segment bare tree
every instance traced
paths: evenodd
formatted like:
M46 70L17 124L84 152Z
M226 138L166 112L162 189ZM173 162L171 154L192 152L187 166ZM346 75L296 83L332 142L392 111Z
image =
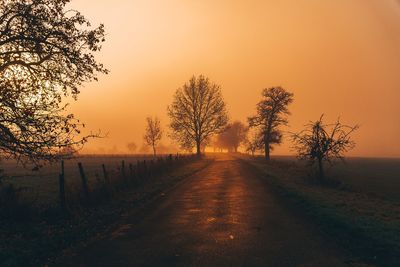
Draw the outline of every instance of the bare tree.
M97 80L97 73L108 73L104 66L96 62L93 53L101 49L101 44L104 40L104 25L90 30L90 23L77 11L64 9L69 0L31 0L27 1L15 0L0 1L0 152L3 156L16 158L23 161L55 160L63 155L58 151L68 147L78 148L86 142L91 135L84 137L80 136L80 128L85 126L71 114L66 114L65 96L71 96L76 100L79 93L79 87L85 82Z
M172 132L171 137L177 141L183 148L187 149L195 146L197 154L200 155L202 144L206 141L213 135L223 130L227 124L228 118L225 102L222 97L220 86L209 81L210 80L201 74L198 78L194 76L180 88L175 93L173 102L168 108L168 113L171 120L170 125Z
M263 134L265 157L268 161L270 158L270 151L273 144L280 144L282 139L282 135L280 127L288 123L287 117L290 113L288 109L288 105L293 102L293 94L280 87L274 87L270 88L263 89L262 95L263 99L257 104L257 115L249 118L249 127L259 127Z
M255 130L253 131L251 131L245 142L245 146L246 152L250 153L253 157L255 153L256 152L263 149L263 145L264 143L263 141L264 137L262 132Z
M146 120L147 124L145 133L144 138L146 144L152 147L154 156L156 156L156 149L159 142L162 138L162 131L160 121L157 117L151 118L153 117L147 117Z
M137 146L135 142L131 142L127 144L127 149L133 154L136 152L137 148Z
M323 162L325 161L331 163L334 158L344 159L344 153L354 148L355 142L350 139L350 134L359 128L359 125L351 126L343 125L339 119L333 124L324 124L322 115L318 121L308 123L302 132L292 134L292 138L294 143L294 148L297 152L300 159L307 159L312 165L317 162L319 171L319 177L322 181L324 174Z

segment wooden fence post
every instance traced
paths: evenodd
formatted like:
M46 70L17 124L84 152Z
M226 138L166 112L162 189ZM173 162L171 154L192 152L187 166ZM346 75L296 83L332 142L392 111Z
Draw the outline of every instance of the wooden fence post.
M64 164L64 160L62 160L61 163L61 172L59 175L59 188L60 206L63 211L67 210L66 209L66 204L65 187L65 177Z
M104 179L107 186L107 187L110 186L110 182L108 174L106 168L105 164L102 164L102 167Z
M125 166L125 162L126 161L122 160L121 169L122 177L124 181L125 183L126 181L126 175Z
M131 180L135 179L134 178L134 172L132 163L129 163L130 177Z
M138 181L139 183L142 177L142 170L141 165L139 160L138 160L136 165L136 169L137 177L136 177Z
M89 198L89 190L88 185L87 178L86 176L81 162L79 162L78 165L79 170L81 178L83 191L84 194L87 201Z
M111 187L111 183L110 181L108 172L107 172L105 164L102 164L102 169L105 183L105 187L108 194L108 196L112 196L113 194L113 188Z

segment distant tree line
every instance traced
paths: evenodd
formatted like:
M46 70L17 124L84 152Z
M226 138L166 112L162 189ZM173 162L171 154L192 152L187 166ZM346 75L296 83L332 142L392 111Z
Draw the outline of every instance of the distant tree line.
M244 144L247 138L248 128L245 124L239 121L232 122L234 123L229 123L226 127L224 131L216 135L213 140L212 145L215 151L221 151L226 150L229 152L238 152L239 147Z

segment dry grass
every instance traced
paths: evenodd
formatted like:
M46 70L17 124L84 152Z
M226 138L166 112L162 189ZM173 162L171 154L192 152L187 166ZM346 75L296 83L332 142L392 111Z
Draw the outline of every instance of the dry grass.
M342 175L348 177L356 172L358 176L341 183L337 183L336 177L332 178L336 181L322 185L316 183L311 179L309 170L292 160L274 160L270 163L266 163L263 159L244 157L245 160L264 173L267 179L278 191L282 197L292 203L309 218L315 221L320 228L329 234L339 243L347 249L368 262L381 266L396 266L400 259L400 203L397 197L392 197L392 183L399 183L392 171L398 167L388 162L377 161L377 166L392 166L388 177L380 179L380 183L388 183L376 189L367 179L362 178L364 172L371 176L382 175L378 167L374 172L374 160L361 161L357 164L346 166L358 166L347 174L345 169L341 169ZM368 169L358 170L359 166L368 162ZM361 186L362 181L366 181L366 185ZM383 188L388 188L388 192L384 192Z
M391 176L385 180L381 179L381 183L386 183L386 185L379 188L380 194L370 194L375 191L372 184L364 185L367 190L362 190L361 184L363 180L359 173L354 179L347 178L347 180L333 186L321 186L311 182L309 171L305 167L294 162L288 163L277 160L266 166L263 160L257 159L255 162L260 168L267 169L267 172L280 179L290 188L298 190L312 196L322 204L337 207L347 212L362 216L370 217L374 219L386 222L400 222L400 203L397 198L387 197L393 193L393 182L399 180ZM373 167L369 166L368 175L374 175ZM382 188L388 188L391 193L381 192ZM334 178L336 182L338 178L336 175ZM345 169L341 169L340 172L345 172ZM375 173L380 172L376 169ZM346 177L350 175L345 173ZM348 181L351 180L351 185Z
M332 166L326 164L326 174L331 180L335 181L352 190L387 199L398 201L400 201L400 158L362 158L352 157L346 159L344 162L340 161L334 163ZM292 165L297 167L299 171L303 171L302 175L309 176L309 173L303 168L306 163L298 161L295 157L287 156L277 156L272 158L276 165L277 164L285 164L282 166ZM261 157L256 157L255 159L263 161Z
M143 207L150 201L156 201L164 192L195 172L207 166L212 160L204 160L188 161L182 164L175 164L173 168L169 168L160 175L150 177L145 182L117 188L112 197L104 201L96 198L96 203L76 209L66 214L55 208L33 213L29 218L25 217L22 221L9 218L0 218L0 266L42 266L50 258L56 257L61 251L77 244L83 243L116 226L127 213L134 212Z
M58 201L59 187L59 183L58 179L60 171L60 163L47 165L37 171L32 171L32 167L28 166L24 167L12 160L3 160L0 164L5 176L2 180L3 184L11 184L17 188L21 188L24 199L37 207L46 208L50 206L54 206ZM151 156L138 155L130 156L85 156L79 157L65 161L65 177L67 193L73 194L81 190L81 180L77 164L82 162L88 181L89 188L97 187L102 184L104 180L102 168L102 164L105 164L110 177L112 179L117 177L120 171L122 161L125 161L126 169L130 163L135 164L139 161L149 161L154 158Z

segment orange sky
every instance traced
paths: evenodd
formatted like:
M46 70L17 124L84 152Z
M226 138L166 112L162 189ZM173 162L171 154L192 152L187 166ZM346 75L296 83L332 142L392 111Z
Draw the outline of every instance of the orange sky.
M255 0L251 1L219 0L186 1L180 0L96 0L72 0L71 6L85 14L93 24L105 23L107 32L107 40L98 58L111 70L111 74L100 77L100 82L88 84L84 87L78 101L70 108L93 130L99 129L110 134L107 139L91 141L86 147L85 152L97 152L101 151L126 152L126 143L133 141L141 145L146 115L158 115L165 126L168 122L166 107L171 102L174 91L193 75L204 74L221 85L231 118L244 121L254 113L262 88L280 85L295 93L295 102L291 105L290 130L295 132L310 120L316 120L323 112L328 120L333 120L339 115L345 123L359 123L361 127L354 137L358 145L349 155L400 157L400 3L396 0L279 0ZM286 142L272 153L285 154L291 153ZM163 143L170 143L166 137Z

